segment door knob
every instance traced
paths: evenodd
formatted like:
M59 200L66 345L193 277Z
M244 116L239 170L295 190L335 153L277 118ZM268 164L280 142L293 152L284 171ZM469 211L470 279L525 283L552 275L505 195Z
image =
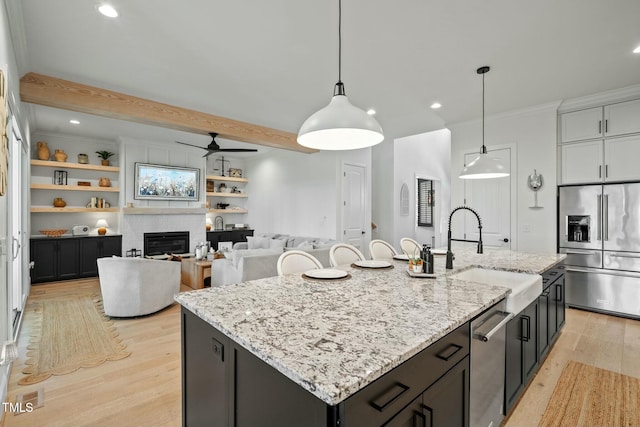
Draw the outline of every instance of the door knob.
M503 241L504 242L506 243L510 241L509 240L508 238L504 238Z

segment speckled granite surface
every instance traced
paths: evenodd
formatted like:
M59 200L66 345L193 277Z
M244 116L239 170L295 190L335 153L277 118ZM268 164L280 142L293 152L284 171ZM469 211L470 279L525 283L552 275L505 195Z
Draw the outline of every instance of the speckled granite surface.
M305 280L299 274L258 280L235 285L182 293L175 300L329 405L335 405L411 357L506 296L510 289L454 280L446 276L444 256L437 256L435 260L437 279L410 278L406 273L406 262L393 261L395 268L388 270L366 270L343 266L352 275L348 280L329 281ZM472 266L538 273L562 260L561 256L524 255L501 251L489 251L484 255L474 255L472 244L470 249L458 247L452 273Z

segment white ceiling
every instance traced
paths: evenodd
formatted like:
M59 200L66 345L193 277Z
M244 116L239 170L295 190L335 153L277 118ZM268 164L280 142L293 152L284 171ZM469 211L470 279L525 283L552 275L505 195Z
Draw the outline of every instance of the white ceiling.
M631 52L640 42L640 0L343 0L343 79L350 101L361 108L374 108L388 140L441 128L448 124L480 117L482 78L475 73L478 66L489 65L492 69L486 76L486 110L488 115L640 84L640 55ZM10 11L22 8L25 45L18 44L20 73L37 72L226 117L296 133L307 116L329 102L337 76L337 1L303 0L187 0L110 0L121 16L112 20L97 13L98 0L7 0ZM205 146L210 138L35 106L34 129L106 137L129 136L171 141L176 139ZM70 117L80 117L82 124L74 128L67 123ZM436 100L444 105L436 112L428 107ZM220 141L223 146L239 146L234 141Z

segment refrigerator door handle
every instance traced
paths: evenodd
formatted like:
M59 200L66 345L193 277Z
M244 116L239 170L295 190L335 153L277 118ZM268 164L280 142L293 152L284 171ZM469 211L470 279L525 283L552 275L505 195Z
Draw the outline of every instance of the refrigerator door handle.
M625 254L619 253L608 253L608 255L612 257L629 258L640 259L640 255Z
M597 227L597 240L601 240L602 238L601 234L602 208L602 195L598 193L597 198L597 219L596 223Z
M607 241L609 240L608 225L608 202L609 198L608 194L605 194L604 197L604 207L603 205L604 213L603 223L604 227L604 240Z
M600 253L597 251L590 251L570 250L566 250L565 254L584 255L597 255Z

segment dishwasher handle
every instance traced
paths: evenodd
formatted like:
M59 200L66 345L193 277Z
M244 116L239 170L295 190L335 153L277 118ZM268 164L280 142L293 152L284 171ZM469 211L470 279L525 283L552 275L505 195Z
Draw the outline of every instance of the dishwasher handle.
M514 314L509 312L497 311L491 317L498 315L503 317L501 321L490 330L486 332L482 330L482 325L474 331L473 337L477 339L484 342L488 342L494 334L514 317Z

